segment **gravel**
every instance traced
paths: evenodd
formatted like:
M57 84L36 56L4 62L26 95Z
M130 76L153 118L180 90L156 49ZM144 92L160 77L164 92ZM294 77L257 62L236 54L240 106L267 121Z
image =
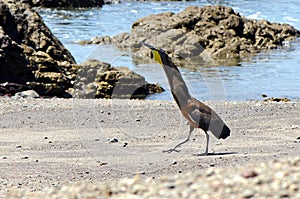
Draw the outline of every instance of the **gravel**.
M184 198L275 198L300 198L300 157L287 159L263 162L256 164L248 164L240 167L228 168L210 168L200 172L188 173L180 175L162 176L156 179L148 178L143 180L137 175L133 178L122 179L115 181L94 184L88 183L81 183L69 186L61 186L57 188L53 188L44 192L28 193L30 192L14 192L9 194L7 198L72 198L76 199L91 198Z

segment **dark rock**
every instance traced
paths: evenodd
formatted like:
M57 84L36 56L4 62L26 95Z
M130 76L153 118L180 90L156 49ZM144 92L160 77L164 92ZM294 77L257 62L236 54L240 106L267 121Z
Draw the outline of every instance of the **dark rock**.
M31 88L26 85L19 84L15 83L6 82L4 83L0 83L0 96L6 95L9 96L13 96L15 93L22 92L22 91L30 89Z
M88 60L80 65L77 77L75 81L74 87L68 91L75 97L82 98L123 98L132 99L136 98L143 99L148 95L154 93L158 93L164 91L159 85L150 84L143 79L145 78L125 67L120 67L116 68L107 63L102 62L95 60Z
M284 97L284 98L271 97L271 98L264 99L263 101L266 102L270 101L277 102L290 102L291 100L287 98Z
M28 0L29 4L32 6L38 6L50 8L73 8L90 7L102 7L104 4L104 0Z
M223 6L212 6L198 7L192 6L177 14L169 12L148 16L138 20L132 25L132 29L130 33L122 33L112 38L112 43L123 49L137 51L141 55L145 55L149 54L149 49L142 47L141 42L145 42L163 49L173 57L182 58L201 56L208 54L214 58L220 59L239 58L268 49L272 49L280 47L284 41L289 41L300 35L299 31L287 24L271 23L265 20L253 20L247 19L236 12L232 8Z
M72 86L71 81L75 79L77 66L74 59L68 50L64 48L60 41L53 35L49 29L43 22L39 14L32 9L29 4L15 1L4 0L0 2L0 91L0 95L13 95L17 92L32 89L42 96L48 96L69 97L65 90ZM2 85L7 82L5 86Z

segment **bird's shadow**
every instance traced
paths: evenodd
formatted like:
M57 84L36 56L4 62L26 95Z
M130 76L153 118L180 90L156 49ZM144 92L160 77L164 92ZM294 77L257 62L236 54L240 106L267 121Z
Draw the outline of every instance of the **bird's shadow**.
M221 152L219 153L212 153L204 154L206 153L198 154L192 154L195 156L221 156L228 155L237 154L237 152Z

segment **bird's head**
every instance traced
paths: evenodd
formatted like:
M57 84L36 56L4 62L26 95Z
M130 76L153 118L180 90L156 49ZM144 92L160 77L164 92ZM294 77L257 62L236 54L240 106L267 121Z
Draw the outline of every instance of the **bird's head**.
M169 59L168 55L166 53L163 49L158 49L151 45L147 44L143 42L142 44L149 48L151 51L151 58L152 58L160 64L163 65L168 65L168 63L167 63Z

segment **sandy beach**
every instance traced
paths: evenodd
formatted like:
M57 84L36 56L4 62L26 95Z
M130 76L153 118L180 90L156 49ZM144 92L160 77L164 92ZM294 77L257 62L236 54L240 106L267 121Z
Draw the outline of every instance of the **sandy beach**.
M0 101L0 113L1 117L0 130L0 170L0 192L2 197L12 193L36 192L79 183L90 183L97 185L117 181L122 178L138 179L157 179L161 176L187 175L193 173L205 173L209 169L223 169L242 168L246 165L258 165L262 162L268 162L281 159L296 158L300 156L300 102L263 102L259 101L237 102L204 102L215 110L225 121L232 130L231 136L225 140L217 140L211 136L208 156L198 156L205 151L205 136L202 130L194 130L190 142L180 147L180 152L162 153L162 150L170 148L187 137L188 125L181 115L175 103L170 101L82 99L17 99L2 97Z

